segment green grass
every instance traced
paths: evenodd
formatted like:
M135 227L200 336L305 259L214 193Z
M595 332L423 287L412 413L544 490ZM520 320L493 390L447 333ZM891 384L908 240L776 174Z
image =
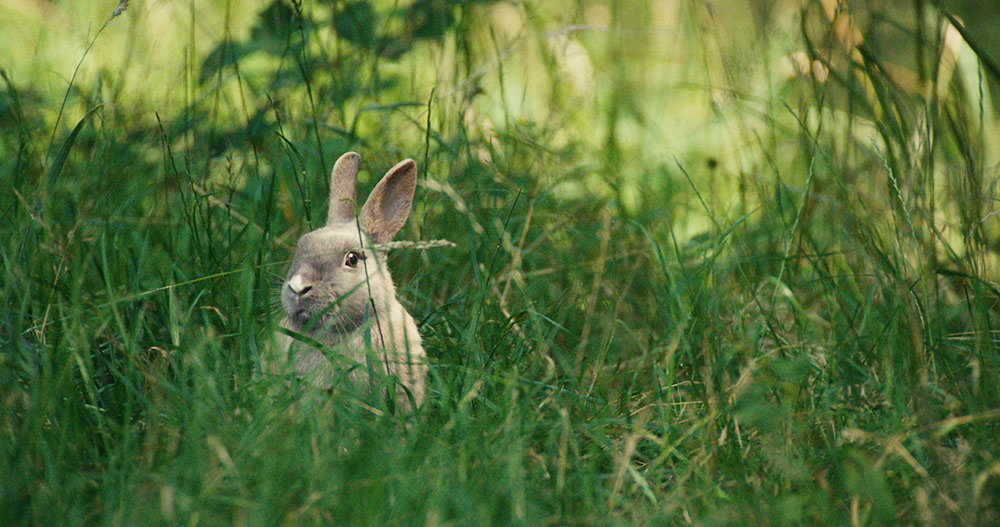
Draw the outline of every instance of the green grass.
M111 20L116 2L55 2L55 11L32 19L28 2L6 2L0 13L0 524L26 525L996 525L1000 520L1000 323L998 179L1000 132L997 11L972 2L854 3L828 15L824 2L444 2L134 3ZM399 239L452 241L457 247L395 250L390 260L402 299L420 326L431 363L427 401L413 416L361 403L346 390L327 393L258 374L258 356L271 342L278 316L277 289L298 236L325 215L326 177L337 155L351 148L363 154L362 195L392 163L415 158L421 175L413 213ZM950 27L949 14L967 22L961 33ZM794 71L792 56L815 73Z

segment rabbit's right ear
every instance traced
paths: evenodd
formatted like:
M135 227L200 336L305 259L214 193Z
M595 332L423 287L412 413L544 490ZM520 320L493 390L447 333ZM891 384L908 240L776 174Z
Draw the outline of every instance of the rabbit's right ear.
M361 160L360 155L354 152L347 152L338 159L331 174L327 226L339 223L353 221L355 217L355 208L356 184Z

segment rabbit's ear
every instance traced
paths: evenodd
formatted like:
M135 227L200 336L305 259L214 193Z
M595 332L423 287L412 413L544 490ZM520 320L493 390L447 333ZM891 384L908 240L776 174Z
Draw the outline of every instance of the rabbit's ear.
M354 152L347 152L338 159L331 174L327 226L354 220L356 186L360 162L360 155Z
M373 243L380 244L390 242L405 223L410 212L416 184L416 165L412 159L406 159L390 169L372 191L363 208L361 215L362 223Z

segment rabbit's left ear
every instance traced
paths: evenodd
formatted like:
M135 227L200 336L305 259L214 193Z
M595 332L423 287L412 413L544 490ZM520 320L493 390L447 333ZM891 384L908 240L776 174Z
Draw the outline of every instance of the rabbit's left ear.
M382 244L391 241L396 234L406 222L410 212L416 184L416 165L412 159L406 159L390 169L372 191L367 200L361 212L361 222L374 244Z

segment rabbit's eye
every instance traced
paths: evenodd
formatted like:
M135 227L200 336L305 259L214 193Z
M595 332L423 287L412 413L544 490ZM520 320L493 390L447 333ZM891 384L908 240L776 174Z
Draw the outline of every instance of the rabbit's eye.
M346 254L345 261L345 265L352 268L356 267L361 257L357 252L352 251Z

